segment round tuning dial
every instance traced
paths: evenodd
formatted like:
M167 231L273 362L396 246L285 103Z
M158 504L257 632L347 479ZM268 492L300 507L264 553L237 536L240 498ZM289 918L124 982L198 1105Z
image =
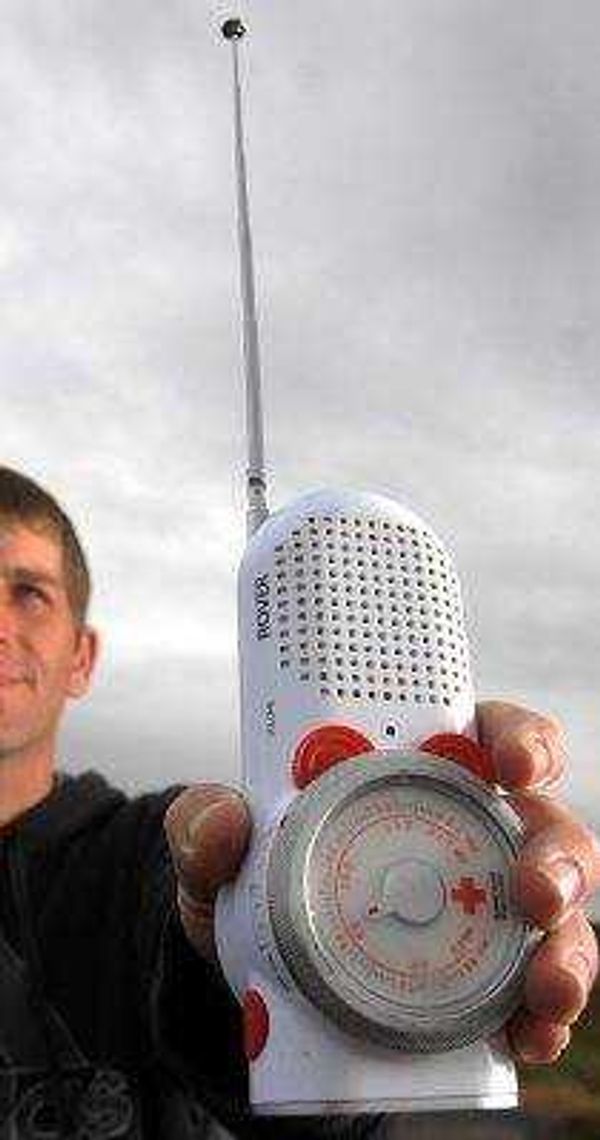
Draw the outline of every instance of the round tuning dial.
M514 908L510 888L512 869L522 842L522 824L508 804L482 781L450 761L429 758L422 753L384 752L350 759L322 775L296 798L279 826L271 848L267 873L270 921L278 948L299 989L320 1009L346 1030L404 1050L429 1052L457 1047L497 1030L518 1004L524 968L537 936Z

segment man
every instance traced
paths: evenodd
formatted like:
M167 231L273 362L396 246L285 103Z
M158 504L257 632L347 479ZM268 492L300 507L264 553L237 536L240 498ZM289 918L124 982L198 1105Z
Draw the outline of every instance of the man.
M0 922L0 1138L115 1137L139 1138L201 1136L204 1109L241 1137L376 1137L383 1134L376 1118L331 1121L253 1120L247 1110L239 1012L215 961L212 908L220 885L237 874L252 826L242 798L222 785L203 785L128 799L93 772L73 778L57 767L57 734L66 700L81 698L88 690L98 655L98 636L88 622L89 577L84 555L69 519L49 495L22 474L0 467L0 823L2 843ZM496 763L499 782L515 791L514 801L530 831L519 865L516 885L522 907L535 923L550 932L528 969L524 1005L510 1026L512 1048L525 1061L552 1062L568 1044L571 1027L586 1003L597 968L596 941L580 907L600 880L600 849L591 832L544 792L558 782L564 766L564 740L556 720L498 701L478 706L480 737Z

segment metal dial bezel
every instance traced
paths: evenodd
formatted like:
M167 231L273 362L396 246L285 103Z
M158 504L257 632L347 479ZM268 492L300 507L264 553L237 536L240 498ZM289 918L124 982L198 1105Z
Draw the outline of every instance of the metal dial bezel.
M516 930L514 958L498 980L475 1004L464 1003L459 1010L435 1010L435 1016L412 1009L409 1014L382 998L363 997L358 986L337 972L316 941L304 889L315 840L352 798L383 786L419 780L451 797L466 799L473 811L498 833L515 860L523 843L524 828L515 811L489 786L452 761L434 758L418 752L387 751L365 754L336 765L296 797L275 830L267 863L268 912L276 944L287 969L301 992L344 1030L377 1043L412 1052L433 1052L459 1047L491 1034L501 1027L519 1003L524 968L538 937L525 920Z

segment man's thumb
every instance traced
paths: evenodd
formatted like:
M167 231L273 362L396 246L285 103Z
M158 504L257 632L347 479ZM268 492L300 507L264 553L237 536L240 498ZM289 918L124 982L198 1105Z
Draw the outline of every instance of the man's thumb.
M232 789L222 785L198 785L187 789L172 802L165 815L165 829L180 885L190 902L203 909L211 907L221 886L235 877L247 847L251 829L250 814L242 796Z

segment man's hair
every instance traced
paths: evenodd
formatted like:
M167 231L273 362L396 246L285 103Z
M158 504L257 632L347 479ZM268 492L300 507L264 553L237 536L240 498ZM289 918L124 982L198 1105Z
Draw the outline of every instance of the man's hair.
M85 623L91 591L91 578L85 555L73 525L67 515L53 497L34 481L16 470L0 465L0 524L21 524L53 535L61 549L66 590L69 603L76 624L81 626Z

